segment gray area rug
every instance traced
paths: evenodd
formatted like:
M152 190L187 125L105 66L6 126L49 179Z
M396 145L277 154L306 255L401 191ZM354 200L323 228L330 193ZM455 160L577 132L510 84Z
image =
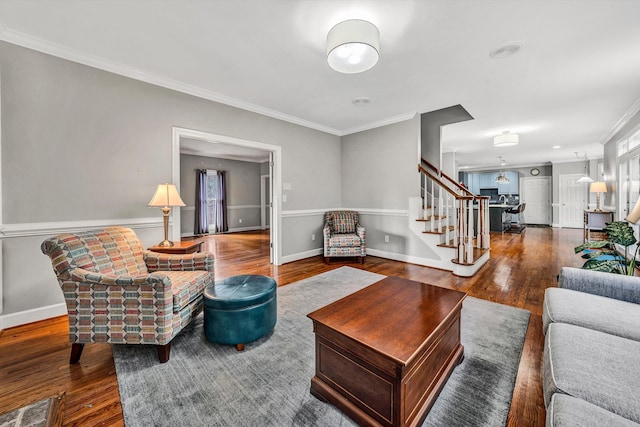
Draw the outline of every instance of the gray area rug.
M315 398L309 393L310 381L315 371L315 344L311 321L306 314L382 279L385 276L349 267L341 268L278 288L278 320L273 333L252 343L248 343L244 352L237 352L235 347L209 343L204 339L202 314L173 341L170 361L159 365L155 348L151 346L113 345L113 352L126 426L355 426L353 422L334 407ZM465 360L456 367L423 425L428 426L505 426L529 317L528 311L467 297L463 303L461 340L465 348Z

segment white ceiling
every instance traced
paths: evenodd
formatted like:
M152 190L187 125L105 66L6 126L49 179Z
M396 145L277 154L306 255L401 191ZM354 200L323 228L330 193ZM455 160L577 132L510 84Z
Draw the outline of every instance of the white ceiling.
M602 157L602 145L621 118L636 108L640 93L640 0L393 0L361 1L339 0L232 0L26 1L0 0L0 39L129 76L332 133L342 135L411 117L416 114L460 104L476 119L444 128L443 151L455 151L460 166L485 167L498 165L500 155L511 165L577 160L574 151L591 158ZM333 25L350 17L370 20L380 29L380 61L372 70L356 75L340 74L328 67L326 60L326 34ZM494 149L491 137L507 129L521 135L519 146ZM512 57L491 59L488 52L511 41L523 41L524 47ZM366 106L351 103L358 96L372 99Z

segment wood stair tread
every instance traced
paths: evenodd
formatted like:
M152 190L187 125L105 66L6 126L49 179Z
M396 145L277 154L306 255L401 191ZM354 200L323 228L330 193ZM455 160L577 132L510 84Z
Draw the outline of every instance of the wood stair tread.
M447 233L446 232L446 228L448 227L444 227L444 228L440 230L428 231L422 231L423 234L437 234L439 235ZM457 228L454 226L449 226L448 229L449 231L453 231Z
M476 264L476 263L485 253L490 252L490 249L485 249L473 247L473 258L472 262L468 263L469 262L462 263L457 261L459 260L455 259L450 260L455 264L468 266Z
M415 220L418 222L428 222L433 220L446 219L447 217L448 216L443 216L441 217L437 215L433 215L425 218L419 218Z

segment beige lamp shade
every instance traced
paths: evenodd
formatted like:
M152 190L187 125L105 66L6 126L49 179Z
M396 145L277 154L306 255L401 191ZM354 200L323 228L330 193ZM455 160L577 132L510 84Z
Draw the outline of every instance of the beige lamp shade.
M148 206L153 207L162 207L181 206L185 206L185 204L180 197L175 185L166 183L158 185L157 189L151 200L148 204Z
M637 224L640 219L640 198L639 198L634 207L625 219L629 222L633 224Z
M590 190L588 190L592 193L606 193L607 191L606 185L604 182L600 182L596 181L597 182L592 182L590 185Z

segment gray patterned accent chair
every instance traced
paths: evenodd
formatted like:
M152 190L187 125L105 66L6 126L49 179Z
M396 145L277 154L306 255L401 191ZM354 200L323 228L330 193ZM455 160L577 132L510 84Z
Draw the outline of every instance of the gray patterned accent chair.
M360 262L364 264L364 258L366 255L366 235L365 228L360 225L358 212L352 211L341 210L339 211L329 211L325 213L324 218L325 223L323 228L324 246L324 255L325 263L329 263L331 257L354 257L359 258Z
M41 246L42 252L50 257L54 272L62 289L67 307L69 324L69 339L72 344L70 363L78 363L85 343L140 344L156 345L161 364L169 360L172 339L199 314L203 306L204 288L214 282L214 256L209 253L197 253L186 255L171 255L147 251L131 229L120 227L109 227L102 230L60 234L44 241Z

